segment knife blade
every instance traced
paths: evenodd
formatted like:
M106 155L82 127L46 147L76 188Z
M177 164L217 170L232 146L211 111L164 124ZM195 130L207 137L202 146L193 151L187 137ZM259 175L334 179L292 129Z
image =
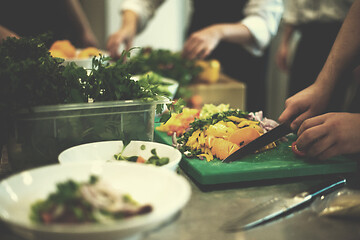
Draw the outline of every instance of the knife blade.
M236 151L223 160L222 162L227 163L239 160L249 154L253 153L257 150L279 139L292 132L289 122L286 122L279 125L273 129L262 135Z
M339 178L328 182L316 188L316 190L311 193L306 192L297 196L289 205L285 204L277 198L271 201L276 204L281 206L277 208L272 212L264 216L243 225L243 218L232 219L222 227L223 231L232 232L249 230L258 226L268 223L281 217L286 216L300 209L306 205L311 203L315 198L319 197L334 191L342 187L346 184L347 180L344 178ZM267 204L262 203L262 206L268 207L273 203ZM251 211L256 213L257 211Z

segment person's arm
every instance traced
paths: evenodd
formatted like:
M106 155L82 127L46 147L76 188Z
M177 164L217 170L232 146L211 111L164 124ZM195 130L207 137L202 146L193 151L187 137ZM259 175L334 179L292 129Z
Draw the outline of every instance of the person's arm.
M0 42L8 37L14 37L19 38L19 36L15 33L8 29L0 25Z
M107 49L109 52L111 57L115 59L119 57L119 47L123 42L125 45L125 50L129 50L132 47L133 43L133 39L135 38L137 30L138 21L138 17L136 13L131 10L125 10L122 14L122 24L121 28L110 36L107 43Z
M148 23L155 15L156 11L165 1L166 0L123 0L120 11L123 12L127 10L130 10L134 12L138 16L137 23L137 33L139 33L143 31L146 27Z
M236 43L242 46L254 55L258 56L262 55L264 48L268 46L271 38L276 34L283 9L282 0L250 0L244 9L245 18L239 22L231 23L220 23L209 26L191 34L189 38L186 41L183 48L183 56L190 59L199 58L204 58L210 54L219 43L221 41Z
M276 55L276 62L278 67L282 70L286 72L289 70L289 65L288 67L289 59L288 61L291 40L295 29L293 25L291 24L284 23L284 27L279 46Z
M98 46L98 41L93 32L89 22L83 10L81 5L78 0L67 0L66 2L68 10L70 10L68 12L73 20L74 26L78 29L80 41L82 45L81 47L96 46Z
M352 71L360 62L359 56L360 46L360 31L358 24L360 21L360 0L357 0L352 6L340 30L329 55L321 71L314 84L290 98L286 102L286 108L279 118L279 122L283 122L295 118L291 124L292 129L297 129L299 125L298 138L296 143L299 150L304 151L308 156L320 159L326 159L341 154L351 154L360 152L360 114L356 113L329 113L313 117L319 113L330 97L331 92L336 90L334 87L336 82L341 80L342 74L348 71Z
M360 64L360 30L359 26L360 20L360 1L358 0L353 3L353 4L349 11L339 32L329 55L316 81L317 84L321 85L329 91L334 90L335 83L340 80L340 78L345 72L352 71Z
M256 56L260 56L263 54L263 50L268 46L271 40L277 33L280 22L284 9L283 0L250 0L245 7L244 12L245 18L240 22L248 28L252 35L255 41L243 44L244 48L248 50L251 53Z
M286 108L280 116L279 119L280 122L288 121L294 119L291 124L292 129L297 129L305 119L321 113L325 108L333 91L337 91L334 87L337 81L341 80L341 76L347 71L352 71L360 62L360 57L358 53L360 52L360 29L358 25L360 21L360 0L356 0L350 9L346 18L340 30L329 55L323 67L314 84L288 99L286 100L285 104Z
M183 48L183 56L189 59L193 59L197 58L202 59L208 56L214 49L218 45L220 41L224 41L233 42L240 44L251 44L251 42L254 42L254 39L248 28L241 23L222 23L218 24L215 24L208 27L202 29L196 32L192 33L186 41Z
M120 28L114 33L109 36L107 44L107 48L110 53L111 57L116 59L120 56L119 52L119 48L122 43L126 44L125 45L125 50L128 50L132 47L133 41L136 35L137 34L144 30L149 20L152 19L156 11L161 5L165 0L124 0L121 7L120 11L122 16L122 20Z
M278 67L282 70L286 72L290 69L289 65L289 60L288 60L291 42L292 38L297 27L302 24L308 20L304 15L309 7L309 1L288 0L284 2L284 10L282 18L283 29L279 46L276 55L276 62Z

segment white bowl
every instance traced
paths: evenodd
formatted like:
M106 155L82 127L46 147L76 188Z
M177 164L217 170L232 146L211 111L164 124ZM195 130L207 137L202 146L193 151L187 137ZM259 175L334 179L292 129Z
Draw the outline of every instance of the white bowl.
M64 61L64 65L66 65L72 62L73 62L77 65L82 67L86 69L92 69L92 58L88 58L84 59L69 59Z
M165 169L143 164L120 162L122 163L107 164L97 163L55 164L22 172L7 178L0 182L0 219L10 227L12 231L26 239L57 240L102 240L119 239L139 237L144 232L159 226L168 220L184 207L191 195L190 185L183 177ZM51 225L33 224L28 217L31 204L40 199L46 198L48 194L54 191L57 183L71 179L75 181L87 181L90 175L95 174L115 188L128 193L141 204L151 204L154 209L150 213L116 221L112 223L96 223L64 225L59 224Z
M169 91L170 92L170 96L169 96L171 100L174 98L176 93L179 86L179 83L178 82L174 80L169 78L164 78L163 76L162 81L163 82L167 84L168 85L161 85L160 87L165 89Z
M77 65L82 67L88 70L90 69L91 71L92 67L92 61L93 57L85 58L80 58L74 57L76 58L69 59L65 59L64 63L62 64L66 65L72 62L73 62ZM109 56L109 54L108 52L104 50L100 50L103 56ZM77 49L76 51L76 55L77 55L84 49ZM96 57L99 58L99 56Z
M61 164L64 164L78 162L119 162L119 160L115 160L114 155L120 153L123 147L123 141L102 141L75 146L65 150L59 154L58 159ZM182 157L181 152L175 148L171 146L164 144L154 142L146 141L131 141L126 147L124 153L123 151L123 156L140 156L147 160L152 155L151 150L155 148L158 156L161 157L169 157L169 163L159 167L175 171ZM141 149L142 146L146 146L144 150Z

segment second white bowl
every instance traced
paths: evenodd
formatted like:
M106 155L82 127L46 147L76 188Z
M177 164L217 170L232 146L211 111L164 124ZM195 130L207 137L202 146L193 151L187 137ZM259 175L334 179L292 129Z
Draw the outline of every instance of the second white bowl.
M59 162L63 164L81 162L108 162L119 161L114 158L114 155L120 153L123 148L123 141L103 141L101 142L97 142L85 144L80 145L72 147L61 152L58 158ZM171 146L164 144L154 142L146 141L131 141L126 147L123 153L123 156L140 156L147 160L151 155L152 157L151 150L156 148L156 153L160 158L165 157L169 157L169 162L161 167L171 170L175 171L180 161L182 156L179 150Z

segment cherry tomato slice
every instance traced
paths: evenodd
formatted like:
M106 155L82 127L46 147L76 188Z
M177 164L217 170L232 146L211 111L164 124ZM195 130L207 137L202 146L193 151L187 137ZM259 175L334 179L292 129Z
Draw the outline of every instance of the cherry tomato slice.
M296 156L303 157L306 155L305 152L300 151L297 147L296 142L293 142L291 146L293 152Z
M138 157L136 161L138 163L145 163L146 161L143 157L139 156Z

